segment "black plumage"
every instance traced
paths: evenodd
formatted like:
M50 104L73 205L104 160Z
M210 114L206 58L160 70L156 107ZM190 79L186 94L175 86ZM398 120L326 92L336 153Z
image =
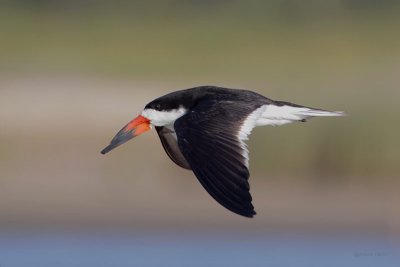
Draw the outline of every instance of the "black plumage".
M248 162L248 152L245 142L253 127L261 125L281 125L296 121L304 121L309 118L317 116L340 116L344 113L311 108L284 101L275 101L254 92L246 90L231 89L212 86L202 86L169 93L154 100L147 104L141 114L125 126L113 139L109 146L101 152L105 153L132 138L150 129L150 124L154 125L165 151L172 161L182 168L192 170L200 183L213 198L223 206L233 212L246 217L253 217L256 213L252 204L252 197L250 193Z

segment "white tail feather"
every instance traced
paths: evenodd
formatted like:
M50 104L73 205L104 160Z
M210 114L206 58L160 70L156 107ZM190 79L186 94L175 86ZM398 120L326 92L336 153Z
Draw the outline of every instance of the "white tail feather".
M313 109L309 109L304 111L300 111L297 113L306 116L343 116L346 114L342 111L328 111Z
M281 106L273 105L267 105L265 111L262 115L257 121L256 126L269 125L281 125L297 121L302 121L309 118L323 116L344 116L346 113L339 111L328 111L304 107L300 107L285 105Z

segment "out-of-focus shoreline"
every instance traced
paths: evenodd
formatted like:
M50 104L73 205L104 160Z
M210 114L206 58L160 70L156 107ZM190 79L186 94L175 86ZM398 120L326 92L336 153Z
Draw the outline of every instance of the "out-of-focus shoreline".
M46 229L59 228L108 229L182 229L195 230L230 229L265 232L283 231L393 233L400 233L400 216L396 203L400 203L399 184L394 173L374 174L359 176L358 167L330 169L329 164L320 166L310 161L304 162L304 153L312 153L306 157L319 157L313 154L320 146L307 136L318 130L320 136L327 134L319 128L333 124L337 127L348 127L345 120L313 120L308 123L279 128L260 129L255 131L250 142L251 158L251 188L257 213L255 219L248 219L232 214L221 207L203 190L192 173L179 168L172 163L164 153L156 135L152 133L142 136L106 156L99 153L117 130L140 111L145 103L154 97L167 92L166 85L139 83L127 80L112 80L91 78L69 79L36 77L27 79L0 79L1 93L0 104L2 127L1 131L0 206L0 229ZM286 153L280 155L273 144L296 143L289 134L296 132L302 135L304 144L293 154L289 146ZM325 145L323 149L328 153L335 148ZM332 136L326 140L343 145ZM113 86L114 92L106 91ZM359 153L351 150L346 153Z

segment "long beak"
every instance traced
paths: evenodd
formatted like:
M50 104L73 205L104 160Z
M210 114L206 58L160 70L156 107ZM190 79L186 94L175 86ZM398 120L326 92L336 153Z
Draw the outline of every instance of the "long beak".
M118 132L109 145L101 151L101 154L105 154L118 146L139 135L151 129L150 125L150 121L146 118L140 115L134 119L130 122Z

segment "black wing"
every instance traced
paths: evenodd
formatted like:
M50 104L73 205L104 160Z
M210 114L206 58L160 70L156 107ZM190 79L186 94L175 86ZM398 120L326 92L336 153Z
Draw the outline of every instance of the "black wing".
M178 140L178 144L182 153L191 167L194 173L202 185L213 198L223 206L232 211L243 216L252 217L255 213L252 203L252 199L248 182L249 174L247 163L248 154L244 141L239 139L239 132L245 120L251 113L254 109L250 107L237 105L237 103L227 101L225 102L208 100L199 104L193 109L176 121L174 126Z
M178 146L177 141L176 135L174 131L166 127L159 126L155 126L156 130L158 134L164 149L167 154L174 163L183 168L188 169L190 170L191 168L185 158L182 154Z

